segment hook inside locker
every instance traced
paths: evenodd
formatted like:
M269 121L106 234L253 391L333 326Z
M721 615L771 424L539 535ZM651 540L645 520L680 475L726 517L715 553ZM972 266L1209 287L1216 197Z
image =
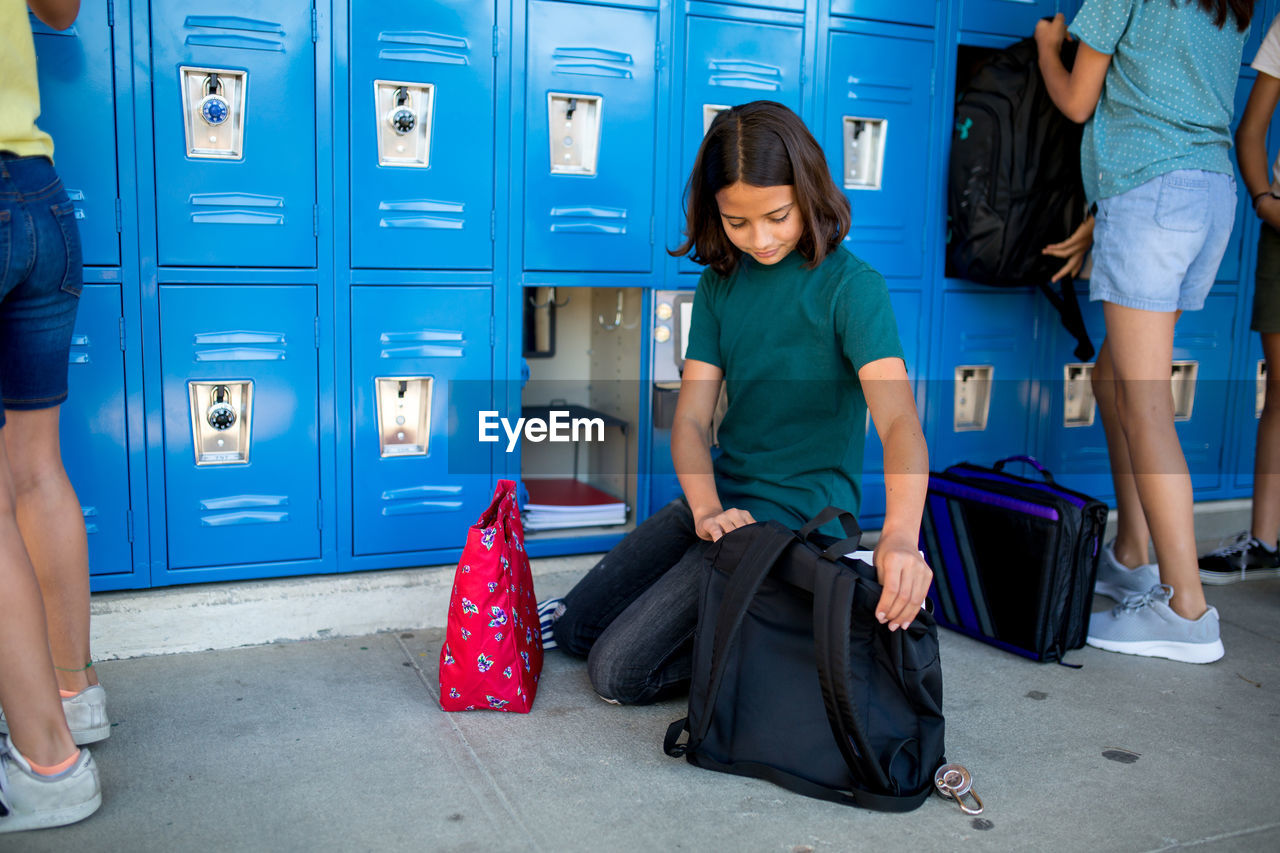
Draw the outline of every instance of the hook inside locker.
M242 159L244 155L243 145L248 72L244 70L206 68L182 66L180 70L184 123L188 157L200 159Z

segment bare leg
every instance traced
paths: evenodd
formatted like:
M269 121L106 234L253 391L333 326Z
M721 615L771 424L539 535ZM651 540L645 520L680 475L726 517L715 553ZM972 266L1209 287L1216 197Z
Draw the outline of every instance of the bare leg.
M4 443L0 440L0 591L0 693L0 699L13 742L29 760L45 765L57 764L73 754L76 749L67 726L59 696L49 649L44 610L39 586L25 549L15 514L15 498Z
M89 629L89 585L87 543L82 510L61 462L58 427L59 407L41 410L6 412L7 424L3 431L16 501L16 519L43 595L49 642L59 688L78 693L98 681L92 669L82 669L91 660Z
M1280 334L1262 334L1261 339L1267 367L1266 398L1257 431L1253 494L1251 535L1273 548L1277 541L1277 532L1280 527Z
M1174 327L1179 315L1174 312L1151 312L1105 303L1104 310L1112 367L1116 380L1116 407L1129 451L1134 480L1154 544L1162 582L1174 587L1170 606L1178 615L1194 621L1208 609L1198 575L1191 480L1173 421L1173 403L1169 385Z
M1150 533L1134 479L1129 447L1118 414L1115 375L1107 336L1101 345L1092 374L1092 386L1106 437L1117 508L1117 533L1114 550L1117 561L1130 569L1147 563Z

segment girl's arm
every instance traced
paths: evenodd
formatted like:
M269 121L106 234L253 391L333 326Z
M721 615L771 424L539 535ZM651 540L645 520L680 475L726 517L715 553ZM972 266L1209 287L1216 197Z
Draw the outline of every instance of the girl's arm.
M671 432L672 456L678 479L693 514L697 536L714 542L730 530L755 522L749 512L734 508L724 511L716 488L708 439L723 376L721 368L706 362L689 359L685 364Z
M1035 35L1038 51L1038 62L1048 92L1053 102L1066 117L1078 123L1084 123L1092 116L1101 95L1111 55L1098 52L1081 41L1079 45L1072 70L1068 72L1062 62L1060 55L1062 42L1068 37L1064 16L1058 13L1052 20L1042 20L1036 25Z
M65 30L73 24L79 12L80 0L28 0L28 6L44 24L56 30Z
M1280 97L1280 80L1260 71L1251 89L1249 98L1235 136L1238 165L1250 198L1254 199L1253 208L1259 217L1274 227L1280 227L1280 201L1269 193L1271 181L1266 143L1268 127Z
M865 364L858 372L871 415L884 449L886 512L882 532L874 552L874 561L879 580L884 590L876 609L877 619L894 630L907 627L915 618L926 596L934 575L919 552L919 533L928 484L928 454L905 366L900 358L884 358Z

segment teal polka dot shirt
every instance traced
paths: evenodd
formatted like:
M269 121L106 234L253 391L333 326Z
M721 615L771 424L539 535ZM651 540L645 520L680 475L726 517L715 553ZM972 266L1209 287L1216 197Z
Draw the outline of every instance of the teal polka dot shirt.
M1200 9L1196 0L1086 0L1069 28L1070 34L1099 52L1112 55L1100 100L1082 135L1081 163L1086 195L1090 201L1117 195L1174 170L1194 169L1231 174L1231 124L1243 46L1249 31L1239 31L1230 12L1222 29L1215 27L1213 16Z

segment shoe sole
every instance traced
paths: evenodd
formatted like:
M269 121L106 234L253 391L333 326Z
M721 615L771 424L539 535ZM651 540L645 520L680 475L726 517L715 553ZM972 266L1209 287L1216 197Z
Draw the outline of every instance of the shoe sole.
M1249 569L1251 570L1227 573L1202 570L1198 573L1202 583L1213 585L1224 585L1243 581L1275 578L1280 577L1280 569Z
M1171 641L1113 641L1087 637L1086 641L1088 645L1105 651L1142 656L1165 658L1179 662L1201 664L1217 661L1224 656L1224 648L1220 639L1210 643L1183 643Z
M71 730L71 734L74 742L77 746L83 746L98 742L107 739L110 735L111 723L105 723L107 724L89 729Z
M43 811L33 814L13 814L0 819L0 833L23 831L63 826L78 822L90 816L101 806L102 800L100 791L90 800L60 809Z

